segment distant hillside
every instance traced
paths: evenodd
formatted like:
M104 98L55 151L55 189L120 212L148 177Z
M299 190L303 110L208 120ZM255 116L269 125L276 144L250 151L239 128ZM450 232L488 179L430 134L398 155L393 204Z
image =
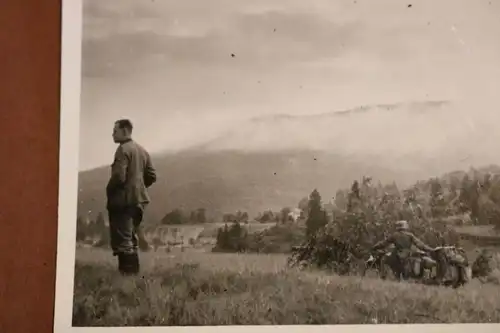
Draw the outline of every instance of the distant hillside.
M368 106L344 111L302 116L278 115L256 118L236 125L225 133L202 144L179 153L160 153L153 155L159 179L150 192L153 202L147 211L146 218L149 222L158 222L166 213L175 208L193 209L206 208L208 216L219 220L224 212L247 211L252 218L259 212L269 209L278 210L286 206L296 206L299 200L308 195L315 187L319 190L326 204L339 188L348 188L354 179L361 179L365 174L383 183L396 181L400 189L417 181L441 175L453 169L467 170L471 164L484 164L495 160L493 151L479 142L472 141L472 134L477 134L483 123L476 123L474 132L470 128L470 119L452 103L445 101L427 101L411 103ZM105 187L109 174L108 166L79 173L79 214L90 212L94 216L105 207Z
M391 169L358 161L352 157L309 151L289 151L261 153L247 153L226 151L209 153L193 152L156 156L154 160L158 173L159 180L150 190L152 201L145 217L152 222L157 222L169 211L178 207L190 210L202 207L207 209L207 214L217 219L225 212L247 211L252 218L259 212L267 209L278 210L285 206L296 206L298 202L315 188L319 190L326 202L334 195L337 189L350 186L352 181L368 174L384 182L402 182L413 178L418 179L418 174L411 175ZM78 211L80 215L91 211L93 215L105 209L105 187L109 174L109 167L82 172L79 177L79 194Z
M166 213L175 208L183 208L187 210L206 208L208 216L219 220L225 212L247 211L254 218L258 213L268 209L276 211L286 206L294 207L315 188L319 190L326 204L339 188L349 188L353 181L369 174L376 181L387 183L396 181L401 189L415 182L439 175L428 173L421 169L389 168L373 158L371 165L353 157L308 151L290 151L259 153L249 153L226 151L206 153L196 152L173 154L155 157L155 165L158 170L159 181L149 190L153 201L147 211L146 219L150 222L159 222ZM78 214L85 214L91 210L92 217L105 209L105 187L110 170L106 167L83 172L79 175L79 193ZM463 176L466 172L458 171L443 175L442 180ZM486 171L500 174L500 167L492 166L480 169L481 173Z

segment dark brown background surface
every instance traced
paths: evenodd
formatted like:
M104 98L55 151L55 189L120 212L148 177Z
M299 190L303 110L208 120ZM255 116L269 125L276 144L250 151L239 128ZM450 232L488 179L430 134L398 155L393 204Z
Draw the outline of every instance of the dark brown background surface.
M0 0L0 184L0 333L31 332L47 333L52 331L53 324L57 223L59 136L60 31L61 27L61 0Z

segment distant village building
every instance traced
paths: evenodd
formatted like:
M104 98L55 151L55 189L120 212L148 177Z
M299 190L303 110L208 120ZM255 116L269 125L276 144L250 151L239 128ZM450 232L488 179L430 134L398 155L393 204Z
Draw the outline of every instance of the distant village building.
M299 208L293 208L289 213L288 215L290 219L292 219L293 222L297 222L301 216L302 214L302 210Z

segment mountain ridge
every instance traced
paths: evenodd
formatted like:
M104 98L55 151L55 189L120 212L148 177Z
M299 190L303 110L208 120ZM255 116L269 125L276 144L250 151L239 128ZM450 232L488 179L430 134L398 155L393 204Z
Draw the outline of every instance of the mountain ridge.
M449 115L455 113L454 104L448 101L436 100L406 103L380 104L374 106L349 109L339 116L338 112L308 116L292 115L273 115L238 124L231 128L222 136L182 151L151 153L159 175L159 180L150 191L152 202L146 213L147 221L158 222L169 211L176 208L192 209L206 208L208 213L217 218L224 213L246 210L252 216L266 209L280 209L285 206L294 206L316 187L328 202L338 189L348 187L353 180L368 176L383 182L395 181L401 186L406 186L416 181L440 175L452 170L468 169L473 165L495 164L494 155L485 155L480 146L468 149L471 145L467 122L450 121ZM105 195L104 187L109 175L108 165L79 172L79 214L104 211ZM432 122L428 122L429 117L421 115L427 111L440 111L433 114ZM350 111L355 117L346 116Z
M364 105L352 108L321 113L305 114L294 114L280 113L253 117L240 123L244 126L266 126L271 127L284 122L303 121L318 121L338 119L354 116L360 116L367 113L379 111L389 112L398 111L405 111L410 114L416 114L429 111L429 107L433 110L438 110L442 107L448 105L452 105L452 102L447 100L429 100L425 101L419 101L405 102L382 104ZM187 150L195 150L214 149L212 146L223 140L230 140L237 130L229 129L223 133L203 143L195 145ZM244 150L244 148L238 147L237 149ZM266 147L266 149L272 149L272 147ZM220 147L216 147L215 150L220 149ZM313 150L315 148L308 148Z
M328 203L338 190L348 188L355 179L359 180L364 176L370 176L375 181L386 183L396 182L400 188L407 187L417 181L433 177L443 173L434 173L418 168L411 171L389 167L381 163L367 163L361 158L321 152L301 151L293 152L261 153L227 152L179 153L165 156L154 161L158 174L158 181L149 191L152 201L146 212L146 223L157 223L172 209L180 208L188 211L205 207L209 216L219 220L224 213L233 213L239 210L246 211L254 218L258 213L268 209L275 211L287 206L296 207L299 201L310 194L316 187L321 193L324 203ZM95 215L99 212L105 212L105 193L104 188L110 172L106 166L89 171L80 173L78 181L79 188L78 199L78 215Z

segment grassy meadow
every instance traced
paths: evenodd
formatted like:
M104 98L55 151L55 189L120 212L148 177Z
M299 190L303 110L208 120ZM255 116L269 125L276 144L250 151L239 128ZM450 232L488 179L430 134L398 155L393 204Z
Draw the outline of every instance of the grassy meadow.
M73 326L173 326L218 325L359 324L465 323L500 323L500 235L494 230L495 214L500 214L500 172L494 183L485 178L481 196L477 196L477 183L464 176L454 186L463 189L461 197L446 181L434 180L416 185L411 191L416 198L422 218L413 219L415 230L425 242L453 244L458 238L472 264L482 250L487 248L496 253L492 261L493 272L487 277L470 281L465 287L457 289L381 280L375 277L340 276L324 271L291 269L286 266L287 256L277 253L304 237L306 222L274 227L276 223L249 223L244 226L249 233L239 237L229 234L218 233L219 223L172 225L150 224L143 232L151 251L141 253L141 274L137 277L121 277L117 270L117 261L107 249L98 247L96 241L108 233L104 223L80 224L83 237L76 250ZM339 199L340 208L330 207L337 228L333 232L337 238L352 244L373 244L376 237L382 237L382 231L391 231L389 220L415 213L402 206L399 191L394 184L390 186L367 187L365 196L374 200L352 200L357 205L351 206ZM322 206L320 194L315 189L309 197L308 207L316 210L311 225L325 222L320 218L327 209ZM218 245L217 250L243 249L275 254L245 254L211 252L217 240L227 248ZM348 200L353 192L348 189L335 196ZM475 206L474 214L463 214L462 209ZM377 214L365 214L361 207L372 209ZM266 188L258 186L260 199ZM480 177L472 172L470 178L479 181ZM386 200L388 192L392 193L392 199ZM269 186L280 187L270 181ZM242 200L247 195L239 192ZM257 237L247 237L258 232ZM347 216L348 211L355 216Z
M328 324L441 323L477 323L500 322L500 287L496 284L473 281L465 287L457 290L357 277L340 277L323 272L301 271L286 268L286 255L223 254L195 251L165 253L161 252L141 253L141 276L132 278L121 277L117 272L115 259L109 251L90 248L79 248L76 254L73 326L83 326L246 325Z

